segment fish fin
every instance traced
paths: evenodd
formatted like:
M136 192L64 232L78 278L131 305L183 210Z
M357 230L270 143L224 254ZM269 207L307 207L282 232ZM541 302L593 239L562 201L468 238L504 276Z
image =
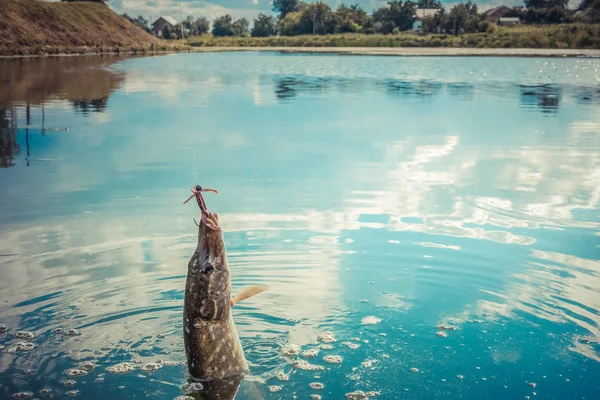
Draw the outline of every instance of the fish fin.
M257 295L269 289L269 287L267 286L252 286L244 289L240 292L238 293L236 297L231 300L231 306L232 306L239 302Z

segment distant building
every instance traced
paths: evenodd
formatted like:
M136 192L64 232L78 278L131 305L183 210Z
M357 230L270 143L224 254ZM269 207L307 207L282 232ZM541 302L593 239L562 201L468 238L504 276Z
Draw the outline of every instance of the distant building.
M160 16L152 25L152 32L157 36L162 36L163 29L167 26L168 26L172 29L174 29L178 22L173 18L168 16Z
M516 25L520 24L520 19L517 17L502 17L498 19L498 25Z
M504 16L504 15L510 8L506 6L502 5L489 9L484 12L484 19L489 20L496 22L502 17Z
M417 9L414 18L415 16L415 21L414 21L412 29L415 30L420 30L422 25L422 20L425 18L433 18L437 13L441 9L437 8L430 8L426 9Z

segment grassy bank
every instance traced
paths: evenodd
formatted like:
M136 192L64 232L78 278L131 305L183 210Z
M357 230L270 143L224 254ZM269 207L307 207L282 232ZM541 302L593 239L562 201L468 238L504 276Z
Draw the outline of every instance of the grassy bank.
M2 11L0 21L0 56L89 53L106 53L178 51L187 48L183 42L161 40L143 31L102 4L86 2L65 3L45 2L34 0L0 0ZM467 34L457 36L442 34L421 34L413 32L404 32L392 35L341 34L331 35L277 36L263 38L241 37L214 37L210 35L188 38L187 43L193 46L204 47L357 47L378 48L389 47L466 48L600 49L600 24L564 24L560 25L524 25L512 27L499 27L492 25L488 32Z
M512 27L494 27L491 32L466 34L457 36L442 34L421 34L410 32L404 32L394 35L337 34L333 35L278 36L263 38L241 37L213 37L209 35L189 38L188 43L193 46L220 47L433 47L476 48L541 48L564 49L600 49L600 25L582 24L565 24L561 25L524 25Z
M66 3L55 3L32 0L1 0L0 37L0 55L34 55L68 53L131 52L140 52L174 50L183 47L179 44L163 41L143 31L102 4L86 2Z

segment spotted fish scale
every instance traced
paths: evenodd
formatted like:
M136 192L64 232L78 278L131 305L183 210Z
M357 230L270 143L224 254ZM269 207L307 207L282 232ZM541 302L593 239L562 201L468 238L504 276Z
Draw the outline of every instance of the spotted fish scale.
M189 374L194 378L200 380L219 379L238 374L248 373L248 366L231 312L231 282L225 247L221 230L210 229L203 221L199 225L198 244L189 262L184 301L184 339ZM212 212L214 219L218 222L218 216Z

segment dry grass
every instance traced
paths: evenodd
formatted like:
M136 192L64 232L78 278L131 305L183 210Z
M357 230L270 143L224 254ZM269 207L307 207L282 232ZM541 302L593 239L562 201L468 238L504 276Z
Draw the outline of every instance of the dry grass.
M567 49L600 49L600 24L564 24L560 25L524 25L512 27L499 27L492 32L465 34L457 36L441 34L420 34L406 31L396 35L374 35L352 34L289 36L278 36L263 38L241 37L222 37L216 38L209 35L189 38L188 43L193 46L220 47L422 47L487 48L544 48Z
M26 55L98 52L155 51L179 48L177 44L163 41L143 31L102 4L86 2L66 3L53 3L34 0L2 0L0 22L0 55Z

